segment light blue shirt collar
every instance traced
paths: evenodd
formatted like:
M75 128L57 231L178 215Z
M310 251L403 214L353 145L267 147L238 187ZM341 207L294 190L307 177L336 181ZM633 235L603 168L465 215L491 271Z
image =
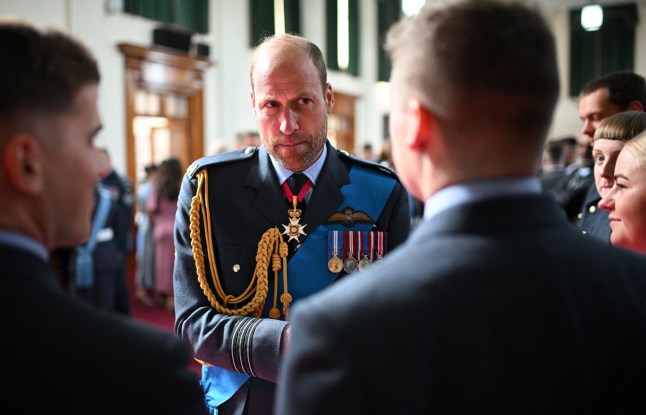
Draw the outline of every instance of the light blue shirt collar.
M322 154L320 156L317 160L302 172L307 176L314 186L316 183L316 181L325 161L327 152L327 147L328 146L324 145ZM295 172L284 167L270 155L270 159L279 179L279 183L281 184Z
M538 179L534 177L524 177L522 178L507 178L483 180L462 183L445 188L437 192L426 201L424 209L424 219L427 220L443 211L461 204L478 201L490 198L502 196L525 194L538 194L542 190Z
M45 245L33 238L22 233L17 232L4 229L0 229L0 245L6 245L26 251L35 255L47 262L49 261L49 254Z

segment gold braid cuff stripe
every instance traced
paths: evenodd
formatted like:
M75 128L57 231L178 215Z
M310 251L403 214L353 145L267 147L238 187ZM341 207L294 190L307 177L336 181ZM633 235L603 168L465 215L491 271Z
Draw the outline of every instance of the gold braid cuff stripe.
M263 309L268 292L268 277L269 263L271 258L271 267L274 274L274 290L273 307L270 311L270 318L280 318L280 312L277 306L277 300L278 272L283 269L284 292L280 297L283 307L283 315L288 319L289 308L292 298L288 291L287 280L287 264L288 246L279 230L275 227L268 229L262 236L259 242L256 258L256 265L253 276L246 290L240 295L236 297L225 293L218 274L213 246L208 190L208 176L206 170L201 170L196 176L198 181L196 195L192 198L190 212L190 231L191 245L200 287L212 306L220 313L231 315L239 315L260 317ZM206 236L206 245L211 274L216 293L211 290L206 277L200 230L200 215L204 218L204 232ZM239 308L238 305L248 302ZM253 294L252 300L248 301Z

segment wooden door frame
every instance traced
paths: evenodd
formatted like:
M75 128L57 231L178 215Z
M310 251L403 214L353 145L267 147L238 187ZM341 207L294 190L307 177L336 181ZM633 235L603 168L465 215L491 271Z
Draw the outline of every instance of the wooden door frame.
M126 43L119 43L118 48L125 57L125 110L127 169L127 173L131 180L136 184L136 160L135 137L133 127L133 120L136 115L135 110L135 101L136 93L141 90L160 93L168 93L184 95L188 98L188 112L187 119L191 121L187 127L188 139L188 154L182 155L187 158L181 162L186 166L204 154L204 95L203 91L204 83L204 73L213 63L206 58L193 56L161 47L144 47Z

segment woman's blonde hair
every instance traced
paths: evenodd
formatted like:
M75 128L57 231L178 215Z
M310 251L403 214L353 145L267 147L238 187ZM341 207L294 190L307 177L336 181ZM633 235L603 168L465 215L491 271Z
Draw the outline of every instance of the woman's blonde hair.
M640 161L644 168L646 168L646 130L637 135L633 138L626 142L622 150L626 149L632 152Z

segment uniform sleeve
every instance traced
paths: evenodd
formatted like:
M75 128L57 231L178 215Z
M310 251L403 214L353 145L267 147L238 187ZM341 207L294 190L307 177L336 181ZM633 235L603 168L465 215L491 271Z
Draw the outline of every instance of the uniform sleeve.
M286 321L242 316L233 316L219 313L211 305L207 297L200 286L191 244L190 213L192 199L196 191L196 180L186 175L183 180L178 202L178 207L175 225L175 246L176 252L173 278L174 282L176 317L175 330L177 335L189 345L195 358L206 363L229 370L242 373L276 383L280 359L280 345L283 332L287 325Z
M401 183L397 182L391 193L387 202L380 216L377 221L377 228L387 230L387 241L388 253L405 241L410 233L411 225L411 218L410 214L408 193Z

